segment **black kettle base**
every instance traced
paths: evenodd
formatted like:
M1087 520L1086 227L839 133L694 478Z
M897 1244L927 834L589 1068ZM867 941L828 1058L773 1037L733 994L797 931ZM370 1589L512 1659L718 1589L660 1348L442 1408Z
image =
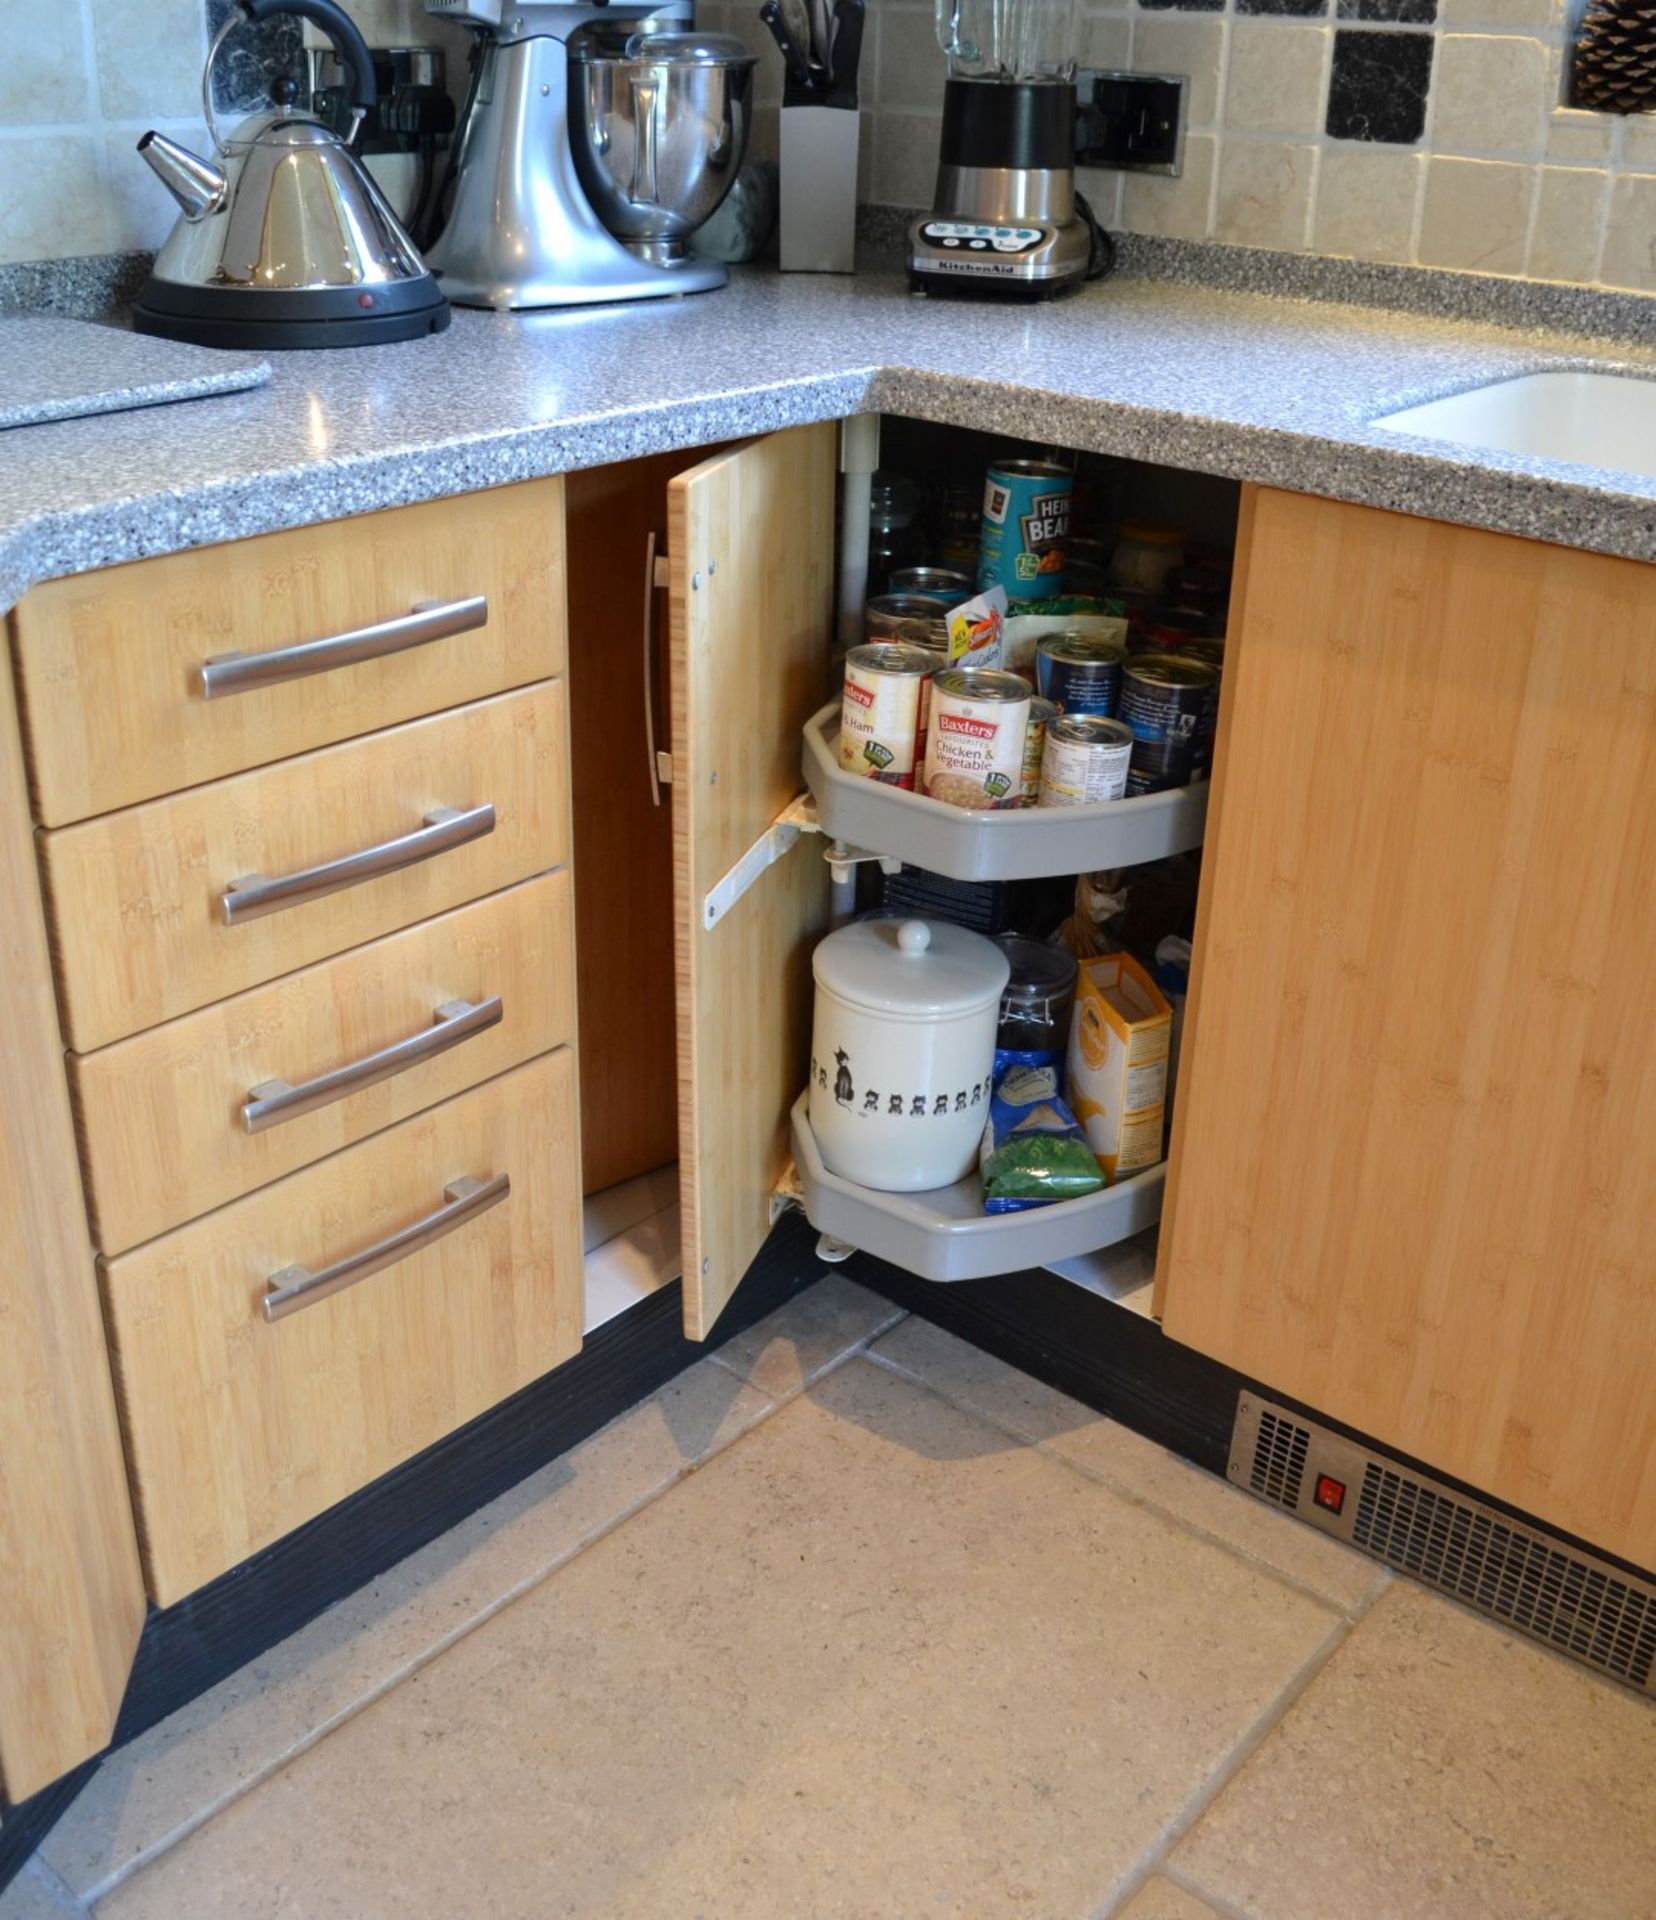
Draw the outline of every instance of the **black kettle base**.
M131 310L134 328L139 332L205 346L246 350L317 350L394 343L442 332L451 323L450 307L430 275L376 289L333 288L286 292L264 292L243 288L194 287L150 277Z

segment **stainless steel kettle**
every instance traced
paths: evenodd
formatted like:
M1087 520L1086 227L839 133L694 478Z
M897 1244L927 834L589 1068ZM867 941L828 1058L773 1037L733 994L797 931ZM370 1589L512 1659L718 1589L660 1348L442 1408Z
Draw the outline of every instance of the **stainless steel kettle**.
M153 130L138 141L139 152L178 201L182 217L160 251L133 311L138 330L204 344L243 348L330 347L400 340L442 330L449 322L448 304L392 209L349 145L377 98L372 58L359 30L334 0L238 0L211 45L203 78L203 104L215 158L205 160ZM345 139L287 98L244 121L226 138L219 133L211 97L214 61L229 34L239 25L285 13L309 19L330 36L347 70L351 123Z

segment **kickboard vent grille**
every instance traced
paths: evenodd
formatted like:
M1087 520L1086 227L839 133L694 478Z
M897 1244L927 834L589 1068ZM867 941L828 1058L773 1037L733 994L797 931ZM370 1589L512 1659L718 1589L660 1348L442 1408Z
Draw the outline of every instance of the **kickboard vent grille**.
M1246 1391L1239 1396L1227 1478L1321 1530L1368 1552L1382 1562L1615 1679L1656 1696L1656 1579L1622 1569L1533 1525L1517 1520L1425 1474L1409 1470L1375 1448Z
M1646 1687L1656 1660L1656 1608L1648 1594L1544 1538L1475 1506L1438 1493L1418 1481L1371 1463L1364 1473L1352 1539L1391 1564L1635 1686Z
M1297 1507L1303 1482L1304 1469L1311 1436L1309 1428L1262 1409L1253 1455L1249 1483L1251 1490L1265 1498L1290 1508Z

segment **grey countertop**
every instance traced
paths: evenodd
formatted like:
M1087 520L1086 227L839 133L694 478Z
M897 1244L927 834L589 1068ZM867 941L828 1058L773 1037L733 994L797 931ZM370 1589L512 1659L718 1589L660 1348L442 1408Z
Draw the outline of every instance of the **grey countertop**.
M1124 455L1645 559L1656 559L1656 480L1391 436L1368 422L1402 405L1544 366L1617 367L1656 378L1656 347L1126 275L1036 309L912 298L895 272L823 278L748 268L725 291L677 302L521 317L458 312L448 333L411 344L270 357L275 374L266 389L138 413L30 427L8 434L0 467L0 609L38 581L149 555L860 411L882 411Z

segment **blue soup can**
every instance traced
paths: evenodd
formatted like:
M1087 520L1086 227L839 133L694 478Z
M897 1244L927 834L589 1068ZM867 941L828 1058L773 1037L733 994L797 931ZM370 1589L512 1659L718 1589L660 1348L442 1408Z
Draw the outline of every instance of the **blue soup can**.
M1127 653L1123 643L1102 637L1073 631L1046 636L1037 643L1036 663L1039 693L1065 713L1113 717L1117 714Z
M989 467L985 487L978 580L980 592L1001 585L1010 599L1043 599L1059 595L1063 587L1063 550L1069 527L1073 475L1060 465L1028 460L1006 460Z

